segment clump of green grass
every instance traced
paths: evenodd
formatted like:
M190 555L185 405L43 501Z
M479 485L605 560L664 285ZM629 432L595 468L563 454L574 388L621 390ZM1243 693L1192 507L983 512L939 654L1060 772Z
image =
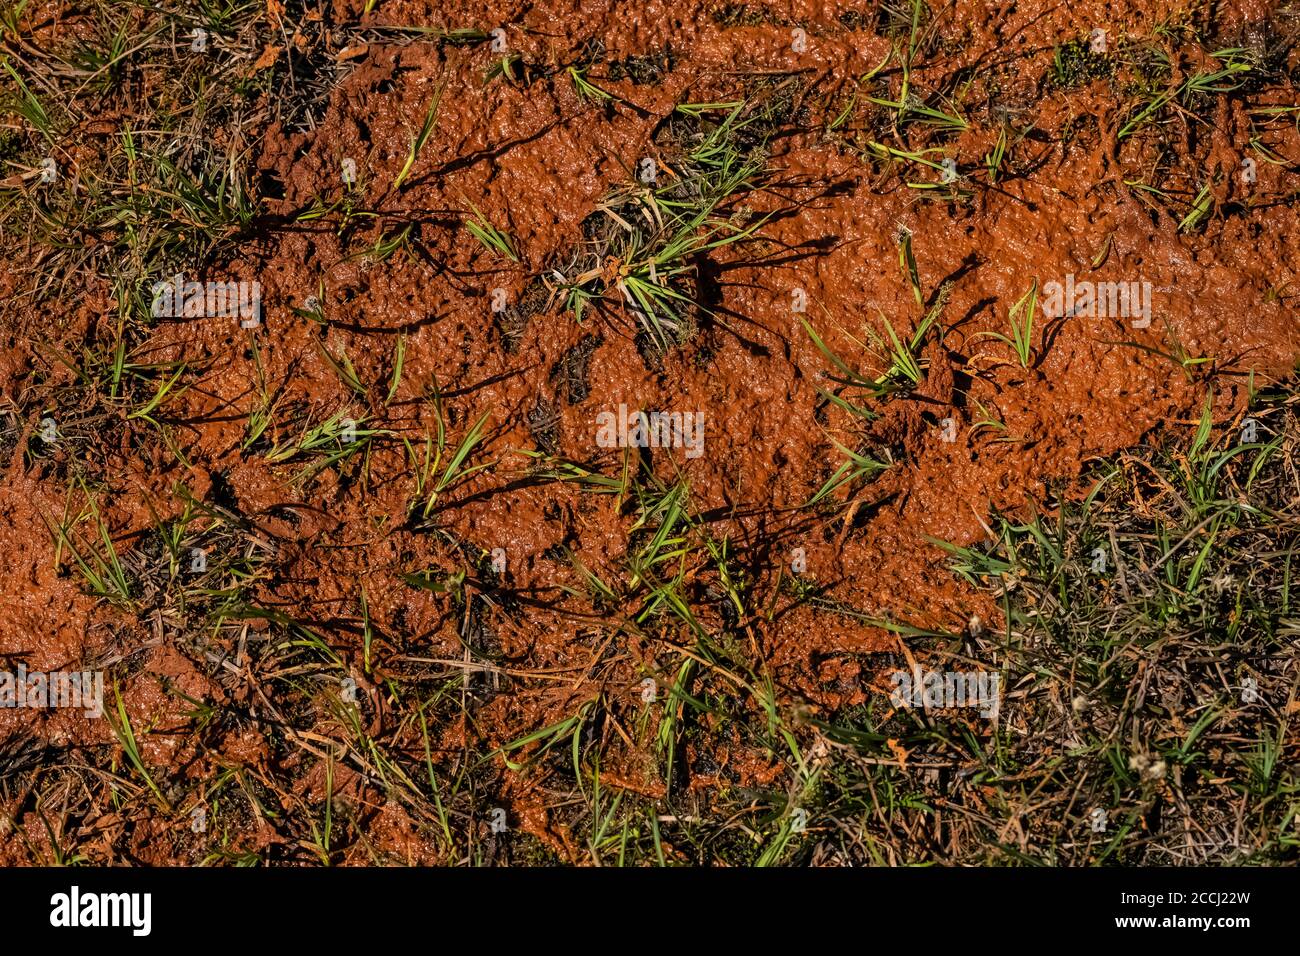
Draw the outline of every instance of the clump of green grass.
M1206 183L1201 188L1192 202L1189 210L1179 223L1179 230L1185 232L1195 229L1208 215L1213 205L1213 199L1210 184Z
M428 519L446 495L477 473L491 467L495 463L491 461L470 465L469 461L475 450L487 437L487 425L491 415L491 409L480 416L468 429L454 448L449 445L447 422L440 394L435 384L432 399L435 428L434 433L426 436L422 455L418 455L407 439L402 439L416 478L412 510L418 509L420 519Z
M520 261L512 239L508 233L495 227L472 202L468 202L474 217L465 221L465 228L486 248L516 263Z
M1226 48L1214 51L1211 55L1225 64L1218 70L1198 71L1177 86L1145 97L1142 104L1119 130L1117 138L1122 140L1158 118L1167 105L1176 101L1194 113L1197 105L1209 96L1233 92L1241 86L1243 74L1248 73L1253 66L1242 58L1243 48Z
M1030 288L1008 311L1008 320L1010 335L990 331L979 334L1003 342L1011 348L1022 368L1028 369L1034 357L1033 340L1034 321L1037 305L1037 279L1035 279Z
M412 137L410 147L403 165L394 181L392 189L395 191L400 189L412 171L419 156L436 127L442 97L447 83L443 80L436 88L419 131Z
M116 709L116 719L110 716L109 721L127 760L131 767L139 776L164 812L170 811L170 805L145 763L136 734L128 715L118 687L115 683L114 690Z
M134 607L131 582L119 557L108 526L97 501L82 480L80 486L85 503L80 512L74 514L72 508L72 494L70 489L63 517L57 522L46 521L56 543L54 559L57 566L66 550L91 593L124 608ZM91 531L88 536L76 527L84 521L89 521Z
M607 103L612 101L616 98L609 92L590 80L588 77L589 67L570 66L567 71L579 99L594 103Z
M325 470L355 455L367 452L373 440L378 436L388 434L387 430L361 427L366 420L364 415L353 420L344 410L338 410L323 420L313 424L309 421L302 424L297 434L285 440L277 440L264 452L267 462L278 465L297 461L306 463L295 473L294 482L304 483Z
M903 233L899 239L899 268L922 315L912 333L905 338L900 337L893 324L882 313L879 318L887 339L869 330L877 355L886 363L884 372L873 378L854 370L829 348L807 319L800 320L814 344L841 375L834 379L841 385L863 390L869 397L877 400L909 391L921 383L925 370L919 355L922 346L932 330L936 328L951 290L950 284L943 284L934 292L931 304L927 310L910 233ZM839 395L823 392L824 397L861 418L869 420L873 416L859 405L848 402Z
M680 175L664 183L642 184L620 190L602 202L596 215L585 224L590 244L569 274L561 274L558 290L579 321L590 306L610 307L606 297L612 292L634 318L653 353L660 356L690 338L699 304L695 288L698 261L705 255L753 237L767 219L728 209L757 184L763 167L762 145L748 142L747 131L754 120L743 103L683 104L677 108L675 135L684 154L675 166ZM583 269L583 259L595 264Z
M968 122L954 110L945 111L928 104L923 97L917 95L914 88L914 69L918 60L934 40L937 23L924 0L908 0L908 2L887 6L895 34L888 57L868 76L877 75L890 60L897 60L899 65L900 87L895 98L871 96L867 100L891 112L894 132L903 132L909 125L918 124L948 133L962 132L968 128ZM906 32L906 43L901 37Z
M913 164L935 171L939 176L939 181L905 179L907 187L946 201L955 200L972 195L970 191L961 189L961 178L954 160L947 156L947 151L940 146L908 151L873 141L867 145L871 154L890 165L899 164Z

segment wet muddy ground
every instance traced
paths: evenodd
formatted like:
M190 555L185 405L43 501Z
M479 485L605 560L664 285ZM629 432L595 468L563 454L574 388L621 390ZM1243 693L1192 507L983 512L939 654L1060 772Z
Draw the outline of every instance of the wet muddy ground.
M1297 11L1280 4L649 4L639 3L428 4L402 1L259 7L253 22L209 22L206 50L192 49L192 22L123 21L150 43L104 69L71 55L104 35L97 11L32 3L3 50L27 80L6 90L50 101L56 132L43 141L26 113L11 112L0 147L23 170L49 152L60 176L14 184L6 225L0 576L5 581L0 653L33 671L102 670L105 718L66 709L5 711L4 862L41 862L72 852L91 862L585 862L635 803L637 840L697 860L680 828L720 800L789 789L784 733L813 761L817 722L890 703L885 671L912 656L908 635L996 633L1006 618L999 596L954 572L942 543L986 550L999 515L1021 521L1089 495L1098 464L1138 445L1190 440L1206 406L1215 428L1239 430L1254 394L1291 376L1297 357ZM160 284L179 274L192 283L246 283L261 308L155 309ZM223 85L211 101L189 99L206 69ZM169 167L210 172L178 187Z

